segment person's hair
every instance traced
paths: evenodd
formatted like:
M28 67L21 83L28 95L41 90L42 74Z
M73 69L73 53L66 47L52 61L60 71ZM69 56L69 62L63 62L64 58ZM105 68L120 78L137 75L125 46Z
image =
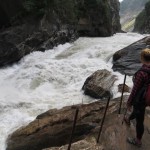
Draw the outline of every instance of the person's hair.
M148 48L144 49L141 51L141 61L144 63L150 63L150 49Z

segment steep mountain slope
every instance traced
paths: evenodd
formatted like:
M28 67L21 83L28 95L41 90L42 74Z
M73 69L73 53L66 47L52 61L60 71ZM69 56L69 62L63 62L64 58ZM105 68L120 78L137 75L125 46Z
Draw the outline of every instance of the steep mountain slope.
M120 7L120 14L121 20L122 30L127 31L132 31L134 26L135 20L135 19L139 13L143 10L146 3L146 2L150 1L148 0L125 0L121 2Z
M137 17L135 22L134 31L137 32L141 33L145 33L149 34L150 32L150 1L146 3L145 8Z

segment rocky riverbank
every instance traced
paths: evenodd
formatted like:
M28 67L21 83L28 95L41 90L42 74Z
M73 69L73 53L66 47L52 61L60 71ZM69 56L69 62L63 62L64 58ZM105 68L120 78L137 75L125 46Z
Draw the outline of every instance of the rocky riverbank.
M62 150L67 149L70 138L75 112L77 107L79 109L79 113L77 118L77 122L74 134L73 136L72 147L71 149L75 150L80 149L80 150L84 149L88 149L90 150L94 149L103 150L105 149L110 150L133 150L137 148L125 142L128 136L135 136L135 123L133 122L131 123L131 127L126 126L126 124L122 124L123 114L124 112L122 108L121 114L118 114L118 110L120 102L120 98L117 99L111 100L108 109L102 132L100 139L98 143L96 142L106 104L106 101L98 101L88 104L83 104L65 107L59 110L56 109L50 110L38 116L35 120L25 127L20 128L9 137L7 150L40 150L46 148L45 150L58 150L56 149ZM146 113L145 126L145 133L143 139L143 145L141 150L149 150L149 130L150 120L149 115L150 111L148 109ZM124 103L127 99L127 96L124 96ZM125 105L123 102L123 109Z

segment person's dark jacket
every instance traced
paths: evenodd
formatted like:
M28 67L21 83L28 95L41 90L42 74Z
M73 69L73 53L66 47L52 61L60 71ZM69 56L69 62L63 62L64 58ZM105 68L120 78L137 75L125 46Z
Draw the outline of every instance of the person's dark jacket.
M135 100L136 95L143 86L148 82L150 78L150 74L149 74L144 71L142 71L142 69L144 70L148 70L146 71L150 72L150 64L149 66L144 64L139 70L139 72L138 70L135 76L134 81L133 80L134 84L132 90L127 102L127 105L130 106L132 105L134 100Z

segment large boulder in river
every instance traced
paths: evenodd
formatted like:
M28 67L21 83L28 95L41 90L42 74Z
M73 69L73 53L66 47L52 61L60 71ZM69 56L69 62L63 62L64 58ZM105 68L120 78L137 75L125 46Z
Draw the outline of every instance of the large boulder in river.
M144 38L124 48L116 52L113 56L113 67L112 67L114 71L118 71L123 74L132 75L142 66L140 59L140 54L142 49L144 49L148 47L150 48L150 36L148 36Z
M116 79L114 75L111 75L111 72L108 71L104 69L102 70L98 70L92 74L92 75L87 78L82 88L83 89L85 94L95 98L105 98L110 96L111 97L112 97L111 88Z

